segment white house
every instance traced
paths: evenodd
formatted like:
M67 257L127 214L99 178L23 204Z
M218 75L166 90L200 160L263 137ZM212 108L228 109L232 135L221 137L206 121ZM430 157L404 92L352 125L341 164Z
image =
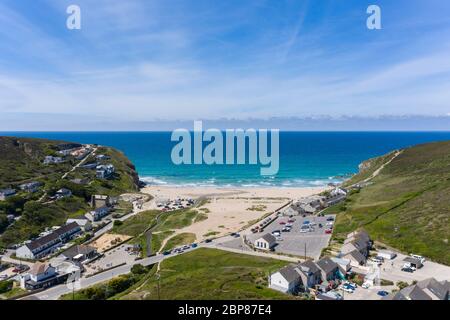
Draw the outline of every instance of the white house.
M90 220L85 216L82 216L84 215L73 218L69 218L66 222L66 224L70 224L70 223L74 222L84 231L90 231L92 228L92 224Z
M109 214L110 210L110 208L106 206L103 206L87 213L86 216L92 222L100 220L100 219Z
M300 272L295 265L289 265L270 275L269 280L269 288L285 293L293 293L297 292L302 281L301 279Z
M108 164L106 165L100 165L96 167L96 177L100 179L106 179L110 177L115 171L115 169L113 165L112 164Z
M379 250L377 255L380 257L381 257L388 260L393 260L397 255L397 254L391 251L387 250Z
M276 244L276 238L272 235L268 233L269 234L266 234L260 238L256 239L254 243L255 248L265 250L271 250Z
M42 184L42 183L34 181L34 182L27 183L23 184L20 185L20 189L27 192L33 193L37 191Z
M16 191L13 189L2 189L4 190L0 190L0 201L3 201L7 199L7 198L12 196L16 194Z
M59 199L60 199L72 196L72 194L71 190L70 190L66 188L63 188L59 190L55 193L56 198Z
M76 222L72 222L61 227L51 233L37 239L20 247L16 251L16 255L18 258L33 259L38 259L44 257L50 253L54 252L58 248L64 243L70 240L77 234L81 232L81 229Z
M20 284L23 289L27 289L37 287L41 283L48 280L56 277L57 275L55 267L51 266L50 264L46 263L37 262L30 269L29 273L25 274L20 277Z

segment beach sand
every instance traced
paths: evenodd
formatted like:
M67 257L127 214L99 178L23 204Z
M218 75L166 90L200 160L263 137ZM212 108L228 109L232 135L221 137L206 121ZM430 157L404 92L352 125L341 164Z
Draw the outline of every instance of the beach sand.
M205 199L206 203L196 209L206 214L208 218L176 231L172 237L180 233L194 233L199 241L212 236L219 236L238 231L249 223L259 219L268 213L272 212L293 200L319 193L329 188L327 187L283 188L231 188L209 187L178 187L156 186L148 186L140 190L144 193L148 193L156 198L152 202L153 208L149 207L148 209L155 209L157 201L172 200L182 198Z

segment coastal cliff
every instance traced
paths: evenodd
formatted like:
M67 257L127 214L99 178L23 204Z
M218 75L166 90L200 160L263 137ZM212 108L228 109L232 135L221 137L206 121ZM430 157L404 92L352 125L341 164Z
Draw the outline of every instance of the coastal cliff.
M0 189L8 194L4 195L0 190L0 246L6 247L19 241L25 240L37 235L47 227L63 224L67 218L77 216L90 210L89 201L93 194L117 196L123 193L139 191L139 178L134 165L122 152L110 147L94 145L86 145L71 142L29 138L5 137L0 137ZM114 170L105 177L98 177L97 166L110 166ZM69 189L72 196L55 201L55 193L61 189Z
M366 180L371 182L366 184L359 190L353 191L345 202L329 209L338 213L337 221L334 236L334 241L341 241L347 233L361 227L368 231L374 239L407 253L414 253L426 256L438 262L450 265L450 142L450 141L418 145L395 152L364 162L361 166L361 171L344 184L348 186L354 185ZM375 171L376 175L372 176Z

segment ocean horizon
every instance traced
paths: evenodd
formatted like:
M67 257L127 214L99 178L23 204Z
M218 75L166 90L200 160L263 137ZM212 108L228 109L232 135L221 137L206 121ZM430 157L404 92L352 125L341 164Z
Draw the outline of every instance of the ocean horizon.
M170 156L173 146L177 143L170 140L171 132L165 131L78 132L9 132L0 132L0 135L7 136L42 138L74 142L98 144L113 147L123 152L135 165L141 180L151 185L171 186L214 187L305 187L325 186L330 183L339 183L358 172L358 166L362 161L385 154L393 150L404 148L423 143L450 140L450 132L392 132L296 131L280 131L280 169L276 176L260 176L260 165L174 165Z

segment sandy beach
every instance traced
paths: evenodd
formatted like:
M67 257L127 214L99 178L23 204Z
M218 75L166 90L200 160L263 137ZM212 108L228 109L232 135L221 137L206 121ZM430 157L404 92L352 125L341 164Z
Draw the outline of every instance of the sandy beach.
M195 223L182 229L176 230L174 235L182 233L193 233L199 241L212 236L220 236L238 230L252 222L259 219L268 213L272 212L286 204L290 201L319 193L327 189L327 187L283 188L231 188L209 187L196 187L194 188L182 187L152 186L148 186L140 191L150 194L156 198L151 203L152 209L156 208L156 202L167 200L174 200L178 198L182 198L205 199L205 203L197 209L207 215L207 219Z

